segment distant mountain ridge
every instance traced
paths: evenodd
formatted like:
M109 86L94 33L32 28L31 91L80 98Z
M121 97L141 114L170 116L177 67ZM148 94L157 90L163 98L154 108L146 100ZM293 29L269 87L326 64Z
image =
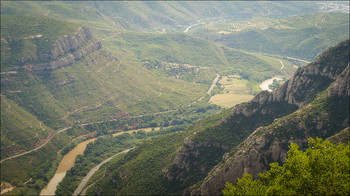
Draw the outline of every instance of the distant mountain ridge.
M203 24L193 29L189 33L195 36L205 38L227 46L232 48L263 53L294 57L311 61L328 48L348 38L349 36L349 19L348 14L340 13L316 13L307 15L293 16L281 19L271 19L257 18L245 21L236 21L219 22L212 24Z
M197 20L203 18L231 18L244 19L257 16L276 17L282 17L317 12L322 6L314 3L306 2L235 2L207 2L204 4L196 1L162 2L153 1L147 2L98 1L94 2L24 2L20 4L12 2L2 2L2 14L19 14L54 17L61 19L68 19L82 22L86 24L92 24L99 28L112 29L115 27L131 30L137 30L152 31L170 27L179 30L185 29L185 26L197 23Z

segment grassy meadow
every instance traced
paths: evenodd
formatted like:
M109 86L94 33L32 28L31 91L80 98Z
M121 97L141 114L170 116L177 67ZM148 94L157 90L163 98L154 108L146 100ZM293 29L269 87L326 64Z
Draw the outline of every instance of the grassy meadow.
M252 92L252 90L249 85L249 81L242 79L241 79L239 75L230 75L228 76L223 76L219 82L218 82L221 86L222 89L223 87L222 93L218 94L215 95L210 98L209 102L220 106L226 108L230 108L239 103L251 100L254 96Z

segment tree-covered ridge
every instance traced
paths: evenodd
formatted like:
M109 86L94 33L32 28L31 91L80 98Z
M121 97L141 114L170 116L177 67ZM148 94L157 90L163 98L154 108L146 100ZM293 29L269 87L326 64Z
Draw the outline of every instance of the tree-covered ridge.
M192 30L191 34L195 36L206 38L233 48L263 53L274 54L285 56L289 56L308 60L312 60L324 50L341 41L349 38L349 19L348 14L336 13L317 13L317 14L297 16L281 19L277 19L255 18L251 20L244 21L224 22L219 22L215 24L206 24L197 27Z
M307 2L226 2L208 2L204 3L195 1L189 2L164 1L160 2L130 2L126 1L82 2L20 2L22 3L6 1L1 3L1 12L4 14L20 14L45 16L77 22L89 26L93 26L100 31L123 29L143 31L163 31L163 29L169 32L181 32L185 30L188 25L194 24L201 19L207 20L232 17L238 19L244 19L262 15L268 17L283 17L290 15L299 15L302 13L315 13L319 8L318 4Z
M350 146L348 142L347 146L343 143L336 145L328 141L323 141L319 138L315 139L309 138L309 148L304 152L300 150L298 145L294 143L291 144L288 153L288 158L286 158L286 162L281 166L277 163L270 164L271 168L266 172L259 174L260 178L257 180L253 180L252 175L248 174L239 180L235 186L230 183L227 184L225 189L222 191L224 195L350 195L349 185L350 187Z
M78 24L60 20L56 20L48 17L37 17L25 15L7 15L1 14L1 36L2 38L11 40L16 39L30 39L30 35L45 35L45 38L52 42L57 40L56 39L63 35L66 35L75 32L79 28Z

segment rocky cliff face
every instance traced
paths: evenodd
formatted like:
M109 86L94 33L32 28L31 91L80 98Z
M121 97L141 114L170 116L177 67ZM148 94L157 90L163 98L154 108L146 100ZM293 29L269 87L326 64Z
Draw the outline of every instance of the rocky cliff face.
M77 32L72 35L66 35L61 38L57 40L53 48L49 53L51 59L56 59L60 56L61 56L70 51L73 51L81 47L87 43L89 39L90 40L94 38L93 37L89 29L84 27L80 28L78 32Z
M338 78L335 83L332 84L328 91L328 95L329 97L336 96L341 97L346 96L350 96L350 90L349 92L350 86L350 82L349 78L350 72L350 63L349 63L347 68Z
M225 186L225 182L235 182L245 174L249 173L256 177L258 173L266 171L269 167L269 163L276 162L283 163L287 155L288 147L292 142L297 144L302 148L307 147L308 137L317 137L326 138L349 126L349 74L350 70L349 65L349 41L346 41L331 49L325 53L314 62L304 68L299 68L292 78L270 94L264 93L257 96L252 102L258 102L261 104L283 100L291 104L295 104L302 108L297 111L280 119L276 119L271 125L257 128L253 133L238 146L238 150L233 155L228 153L223 156L223 162L216 166L207 176L199 188L191 191L191 195L221 195L221 191ZM318 91L328 87L328 95L324 95L309 104L302 100L303 96L309 99L316 96L309 94ZM251 111L244 108L234 108L230 118L234 118L235 114L241 113L247 116L255 110ZM325 83L324 81L334 81L335 77L337 80L330 85L330 82ZM319 84L326 85L324 88ZM339 61L335 59L344 59Z
M202 142L204 143L195 143L187 137L184 141L184 146L178 149L174 162L174 164L170 173L168 170L164 170L165 175L168 181L173 181L175 180L184 181L190 171L193 171L193 169L198 168L200 174L205 175L209 171L211 167L207 164L202 163L206 160L201 160L199 156L203 151L215 153L218 158L222 156L224 152L230 150L229 146L224 144L218 143Z
M184 145L177 153L172 170L164 173L168 180L180 180L191 174L192 171L189 166L202 167L201 162L201 157L208 156L208 151L202 150L205 144L209 147L216 143L220 143L219 147L223 151L227 151L223 146L233 148L241 142L255 130L259 127L268 125L274 122L275 118L280 118L289 114L304 106L314 99L316 95L329 87L348 65L349 53L349 41L345 41L332 48L325 52L314 62L305 67L299 68L292 77L292 78L271 93L264 91L257 95L251 102L238 105L233 108L231 114L224 118L216 127L204 131L202 134L210 132L214 135L217 134L225 135L229 140L214 140L210 137L198 139L201 134L200 132L188 138ZM209 174L209 176L199 189L192 192L194 194L201 194L206 195L219 194L224 185L226 180L233 179L233 176L240 176L245 172L262 171L263 165L258 164L261 159L259 153L258 149L251 151L251 155L245 159L246 153L236 159L236 166L226 175L227 168L218 170L225 173L215 173L215 180L210 180L213 174ZM285 154L280 151L275 151L266 162L277 159L283 160ZM277 148L281 144L289 141L289 139L272 141L272 148ZM265 147L265 141L263 137L260 140L262 148ZM255 166L250 168L246 164L255 164ZM215 152L210 158L215 158ZM183 193L187 193L193 190L187 190ZM302 138L300 144L305 142ZM234 170L235 175L231 174ZM189 147L188 143L192 143ZM211 183L216 181L219 183Z
M92 52L99 50L101 47L101 43L95 39L93 37L89 29L82 26L79 31L71 35L66 35L56 41L52 48L47 54L42 54L38 57L41 59L47 59L47 62L43 63L35 64L28 64L22 67L27 70L32 71L50 70L65 66L71 64ZM30 63L31 59L21 59L20 61L23 63Z

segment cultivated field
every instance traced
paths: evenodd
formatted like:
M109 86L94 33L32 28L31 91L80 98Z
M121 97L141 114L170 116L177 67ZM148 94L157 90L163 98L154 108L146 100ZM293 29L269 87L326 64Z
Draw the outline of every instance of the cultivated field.
M217 94L211 97L210 101L208 102L213 103L225 108L233 107L233 106L242 102L248 101L252 99L254 97L251 92L251 90L248 85L249 81L240 78L240 76L236 75L230 75L228 76L224 76L219 82L224 89L222 94Z

